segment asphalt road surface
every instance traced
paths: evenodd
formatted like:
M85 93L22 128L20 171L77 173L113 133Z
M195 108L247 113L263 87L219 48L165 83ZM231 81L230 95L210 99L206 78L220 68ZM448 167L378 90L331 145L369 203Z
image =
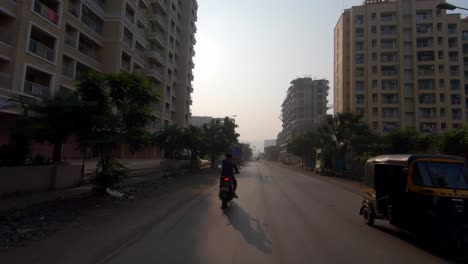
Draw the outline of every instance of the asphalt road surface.
M327 180L276 163L258 162L244 167L238 177L239 187L238 194L240 198L231 203L226 212L220 209L221 203L217 196L216 186L207 194L195 199L152 227L146 234L109 257L104 263L120 264L189 263L218 264L237 263L245 264L282 263L412 263L448 263L448 261L434 255L417 244L406 234L393 228L385 223L377 221L375 228L365 225L358 214L361 198L357 193Z

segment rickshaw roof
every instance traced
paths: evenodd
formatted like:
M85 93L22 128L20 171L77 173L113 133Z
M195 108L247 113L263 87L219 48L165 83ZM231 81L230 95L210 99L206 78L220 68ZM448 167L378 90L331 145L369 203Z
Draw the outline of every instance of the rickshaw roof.
M428 159L441 159L459 161L464 161L465 159L461 157L456 156L440 155L433 155L413 154L394 154L390 155L383 155L377 156L368 160L367 162L369 163L380 164L397 165L402 166L407 166L415 160L423 158Z

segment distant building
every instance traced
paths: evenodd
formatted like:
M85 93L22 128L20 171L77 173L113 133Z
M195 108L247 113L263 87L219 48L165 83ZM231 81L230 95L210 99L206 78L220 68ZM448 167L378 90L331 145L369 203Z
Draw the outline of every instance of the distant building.
M282 105L282 114L283 128L277 139L280 146L283 146L295 137L301 134L315 129L319 126L326 115L327 109L327 98L329 89L330 89L328 85L329 81L324 79L314 80L311 78L299 78L292 81L290 87L287 92L287 96Z
M275 146L276 146L277 140L264 140L264 149L268 147Z
M345 10L335 26L334 105L335 114L350 112L363 116L362 121L378 133L384 133L401 128L414 128L422 132L442 132L465 125L467 121L468 91L468 20L460 18L460 14L448 14L436 7L439 1L431 0L394 0L390 1L376 0L369 0Z

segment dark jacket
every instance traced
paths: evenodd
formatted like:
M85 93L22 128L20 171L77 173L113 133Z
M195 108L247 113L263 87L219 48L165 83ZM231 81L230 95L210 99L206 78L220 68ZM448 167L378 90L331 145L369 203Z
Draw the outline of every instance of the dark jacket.
M237 173L239 173L238 169L235 163L231 160L223 160L222 163L222 167L221 176L229 176L234 177L234 172Z

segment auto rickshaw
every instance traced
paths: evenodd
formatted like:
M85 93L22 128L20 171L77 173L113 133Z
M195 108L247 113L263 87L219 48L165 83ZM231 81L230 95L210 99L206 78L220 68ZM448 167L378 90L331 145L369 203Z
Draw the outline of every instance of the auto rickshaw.
M368 160L365 166L365 173L362 190L363 198L360 213L367 224L373 225L376 218L388 221L394 226L412 233L428 236L442 242L448 242L460 249L467 248L468 242L468 171L466 160L460 157L436 155L382 155Z

